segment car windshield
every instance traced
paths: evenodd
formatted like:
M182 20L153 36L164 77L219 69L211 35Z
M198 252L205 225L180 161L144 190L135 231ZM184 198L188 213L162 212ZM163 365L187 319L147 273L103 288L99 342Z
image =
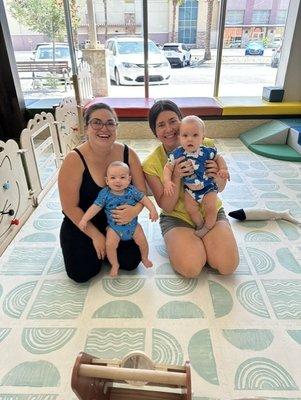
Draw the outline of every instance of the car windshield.
M119 54L138 54L143 53L143 49L144 45L142 41L140 42L134 41L132 42L119 42L117 43L118 49ZM148 42L148 47L149 53L158 54L160 54L160 51L157 46L152 42Z
M40 47L37 52L37 58L40 59L52 59L53 57L53 48L42 48ZM70 58L69 49L68 47L56 47L55 50L55 58L58 59L65 59Z
M175 51L178 50L178 46L176 45L164 45L163 48L163 50Z

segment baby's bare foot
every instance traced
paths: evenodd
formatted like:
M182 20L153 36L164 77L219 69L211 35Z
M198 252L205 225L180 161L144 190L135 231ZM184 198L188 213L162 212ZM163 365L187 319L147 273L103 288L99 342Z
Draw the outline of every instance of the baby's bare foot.
M154 265L153 264L148 258L144 258L146 259L142 259L142 262L146 268L150 268Z
M204 237L210 230L210 228L209 228L204 224L201 229L199 229L195 230L194 234L200 238Z
M112 265L110 272L110 276L112 277L116 277L118 274L119 266L118 264L116 265Z

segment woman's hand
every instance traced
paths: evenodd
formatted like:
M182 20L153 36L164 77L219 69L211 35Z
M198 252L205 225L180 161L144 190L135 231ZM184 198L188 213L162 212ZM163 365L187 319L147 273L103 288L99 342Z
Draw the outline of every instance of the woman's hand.
M206 163L206 175L211 178L213 178L215 179L219 170L218 166L216 161L212 160L207 160Z
M218 176L223 179L231 181L230 180L230 175L228 169L219 169L219 171L217 173Z
M189 160L185 161L185 157L183 156L175 160L175 164L174 168L173 175L179 178L193 174L194 170L192 162Z
M226 179L221 178L218 174L219 168L215 160L207 160L206 163L206 175L209 177L213 178L218 187L218 191L221 192L223 191L226 185L227 181Z
M104 259L106 255L106 250L105 237L102 233L98 232L99 233L91 238L93 243L94 248L97 254L98 259Z
M133 206L126 204L118 206L117 208L112 211L112 217L117 225L125 225L132 221L135 217L137 217L140 212L142 208L142 205L139 205L139 203L134 206Z

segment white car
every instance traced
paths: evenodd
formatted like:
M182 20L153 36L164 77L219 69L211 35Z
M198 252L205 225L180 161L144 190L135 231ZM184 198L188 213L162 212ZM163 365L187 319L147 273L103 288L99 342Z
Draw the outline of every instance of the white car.
M132 37L123 37L108 39L105 47L109 50L109 65L110 79L115 81L116 85L140 85L144 83L144 43L142 38ZM149 82L153 84L167 84L169 83L171 67L167 59L153 41L148 40L148 55L149 77Z
M163 50L166 57L170 63L171 65L175 65L181 67L185 67L186 65L190 65L191 61L191 54L190 50L185 44L181 43L165 43L163 46Z
M34 52L34 61L53 61L53 47L52 43L48 43L50 44L38 44L35 51ZM56 43L55 46L55 61L68 61L68 65L71 70L71 58L70 53L69 46L66 42L66 44L62 43ZM77 51L76 54L77 59L78 63L80 62L82 55L81 51Z
M276 48L276 49L281 46L282 42L282 38L280 37L275 37L271 45L272 48Z

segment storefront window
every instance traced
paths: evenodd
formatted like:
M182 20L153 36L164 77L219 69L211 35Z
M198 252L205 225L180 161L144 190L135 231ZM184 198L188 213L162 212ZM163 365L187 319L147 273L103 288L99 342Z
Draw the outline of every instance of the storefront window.
M217 0L184 0L181 4L163 0L148 0L148 56L149 96L154 98L163 97L212 96L214 91L221 2ZM241 96L250 95L261 96L263 86L271 86L275 84L277 68L281 55L281 45L285 26L289 0L275 0L267 4L264 9L261 1L239 0L228 0L225 22L219 94ZM145 83L143 25L143 9L142 0L95 1L95 26L98 46L106 49L107 80L104 80L104 95L114 97L145 97ZM6 5L8 19L23 91L26 99L46 97L60 98L74 95L66 29L61 29L55 39L56 44L54 51L51 36L19 16L12 6L16 2L10 1ZM87 4L80 2L77 6L77 24L74 28L74 44L77 62L85 58L85 51L90 45L89 27L91 23L88 16ZM47 61L51 62L63 61L67 63L67 76L62 76L50 71L36 73L21 66L22 61L33 62L36 68L38 62ZM62 8L58 18L58 23L64 13ZM70 4L76 4L76 0L71 0Z
M234 15L237 16L237 11L231 8L237 7L237 1L233 0L229 0L227 4L227 8L224 33L224 44L219 89L219 96L261 96L263 87L275 85L277 70L281 55L281 47L284 30L283 21L279 23L278 15L284 15L283 10L279 13L279 7L286 6L285 15L286 15L289 4L279 0L272 2L270 10L255 9L262 7L262 2L252 2L240 0L241 6L245 6L243 25L241 21L234 22Z

